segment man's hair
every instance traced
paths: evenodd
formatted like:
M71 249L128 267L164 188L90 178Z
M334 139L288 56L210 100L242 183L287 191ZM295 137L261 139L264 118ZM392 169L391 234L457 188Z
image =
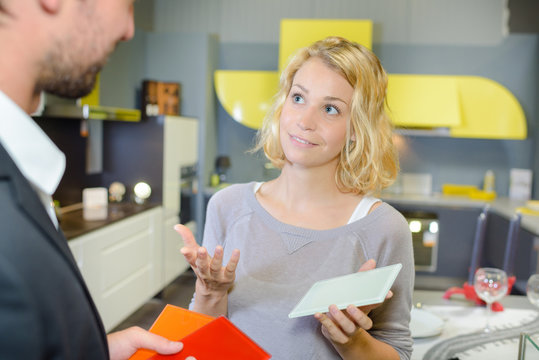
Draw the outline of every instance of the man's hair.
M280 89L274 98L274 102L257 135L257 142L252 151L263 149L266 156L274 166L281 169L286 162L280 141L279 132L281 112L292 85L295 74L306 61L314 57L321 59L327 66L345 78L353 88L350 119L345 144L341 152L335 176L336 184L341 191L358 194L376 193L392 184L396 177L399 169L398 155L392 140L393 126L385 110L387 83L387 75L378 58L368 49L358 44L339 37L328 37L298 51L281 74L280 81Z

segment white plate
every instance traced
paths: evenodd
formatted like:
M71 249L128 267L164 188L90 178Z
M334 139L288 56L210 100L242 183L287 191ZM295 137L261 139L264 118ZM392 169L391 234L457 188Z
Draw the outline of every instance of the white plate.
M418 338L435 336L440 334L443 330L444 322L441 318L425 310L413 308L411 312L411 318L410 327L411 333L413 338Z

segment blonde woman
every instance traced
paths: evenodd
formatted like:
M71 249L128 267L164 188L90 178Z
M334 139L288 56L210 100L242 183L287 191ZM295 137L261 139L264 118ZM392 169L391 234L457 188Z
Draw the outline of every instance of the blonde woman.
M414 273L411 236L404 218L393 207L372 196L392 183L398 173L398 159L392 140L392 127L384 108L387 76L376 56L366 48L341 38L331 37L300 50L281 75L280 86L273 108L260 130L255 150L263 149L266 156L282 172L276 179L262 183L237 184L220 191L212 197L208 206L203 245L199 247L185 227L176 227L186 242L182 252L197 274L196 290L191 309L211 315L225 315L277 359L409 359L412 349L409 325ZM327 313L291 319L286 316L315 281L400 262L403 267L392 289L393 296L377 307L337 309L335 305L330 306Z

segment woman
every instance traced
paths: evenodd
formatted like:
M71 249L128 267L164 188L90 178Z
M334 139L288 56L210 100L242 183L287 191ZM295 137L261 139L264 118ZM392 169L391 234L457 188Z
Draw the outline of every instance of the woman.
M236 184L220 191L212 197L208 206L203 248L198 246L185 227L176 227L186 242L182 252L197 274L196 290L191 309L214 316L225 315L277 359L409 359L412 345L409 324L414 273L411 236L404 218L389 205L371 196L392 183L398 171L398 158L391 139L392 127L384 108L387 76L376 56L366 48L341 38L330 37L299 51L281 75L280 86L273 108L260 130L255 150L264 149L265 155L282 172L276 179L263 183ZM393 296L378 307L348 308L340 311L332 304L326 314L290 319L286 316L314 282L375 267L375 262L379 267L401 262L404 266L392 288Z

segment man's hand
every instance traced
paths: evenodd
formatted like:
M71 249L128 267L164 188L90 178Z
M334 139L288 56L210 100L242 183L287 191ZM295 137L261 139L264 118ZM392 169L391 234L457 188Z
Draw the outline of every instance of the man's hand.
M139 349L143 348L155 351L160 354L164 355L168 355L177 353L183 349L183 344L180 342L174 342L145 330L139 327L134 326L122 331L112 333L107 336L110 358L112 360L127 360ZM197 360L193 357L189 357L185 360Z

